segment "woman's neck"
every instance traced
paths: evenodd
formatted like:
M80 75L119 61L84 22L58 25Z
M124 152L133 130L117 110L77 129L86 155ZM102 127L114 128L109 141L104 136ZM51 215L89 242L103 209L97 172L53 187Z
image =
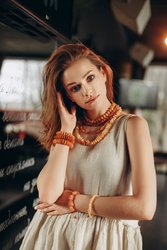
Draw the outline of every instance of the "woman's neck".
M106 112L109 107L111 106L111 102L107 99L105 103L103 103L103 105L98 104L100 105L95 108L97 109L91 110L86 111L86 115L88 118L93 120L97 118Z

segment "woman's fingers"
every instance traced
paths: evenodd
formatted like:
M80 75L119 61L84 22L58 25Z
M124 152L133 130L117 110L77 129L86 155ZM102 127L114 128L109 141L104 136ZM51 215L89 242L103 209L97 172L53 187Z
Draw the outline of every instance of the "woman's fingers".
M67 208L69 207L60 206L56 204L55 203L51 205L46 203L41 203L35 207L36 210L46 213L48 215L52 215L52 216L64 214L70 213L69 209Z
M58 103L59 113L62 109L63 112L63 110L67 111L67 109L64 103L61 93L57 92L57 99Z
M58 109L60 117L61 123L61 128L66 130L73 131L74 127L75 129L76 123L76 109L75 105L74 108L73 106L70 112L68 110L64 103L61 93L57 93L57 99Z
M48 207L52 205L49 204L44 202L39 203L37 206L34 207L35 210L40 210Z
M50 212L56 211L57 207L54 203L53 205L50 206L42 209L42 211L47 213Z
M60 92L57 92L57 98L58 104L59 112L62 111L68 112L70 114L65 104L61 94ZM76 114L76 107L74 104L71 109L71 114L77 115Z
M53 215L51 216L57 215L61 215L71 213L69 209L67 208L69 207L57 206L57 208L53 211L47 212L47 215Z
M50 205L46 203L45 204L43 203L35 207L35 209L40 211L48 213L47 212L55 211L57 207L57 205L55 204Z
M76 106L74 106L76 105L72 106L71 110L71 114L74 116L76 116Z
M57 210L54 211L46 213L48 214L46 215L50 215L53 216L58 215Z

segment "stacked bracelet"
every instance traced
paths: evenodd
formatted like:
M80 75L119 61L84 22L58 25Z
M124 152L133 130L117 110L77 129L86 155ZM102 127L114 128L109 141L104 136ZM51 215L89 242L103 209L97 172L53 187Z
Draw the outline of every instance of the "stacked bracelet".
M96 198L100 196L98 195L93 195L90 200L88 207L88 216L91 217L95 215L93 211L93 204Z
M73 191L69 197L68 206L68 207L70 211L70 212L74 212L77 211L74 203L75 199L78 194L81 194L77 191Z
M69 146L70 149L72 149L74 145L75 141L75 137L70 133L65 132L61 131L57 131L59 132L56 132L56 134L52 142L52 143L55 147L56 144L60 144Z

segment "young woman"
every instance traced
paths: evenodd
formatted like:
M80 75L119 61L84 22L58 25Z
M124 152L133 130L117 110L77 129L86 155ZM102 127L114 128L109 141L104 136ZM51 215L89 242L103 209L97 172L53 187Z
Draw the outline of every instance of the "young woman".
M46 149L50 151L47 162L40 173L38 179L38 187L40 203L36 206L37 210L24 238L20 249L29 250L69 250L127 250L131 249L136 250L142 250L142 240L138 220L151 220L154 214L156 206L156 179L151 141L147 122L141 117L125 113L113 100L112 82L113 76L111 68L104 60L82 44L67 44L61 46L51 55L45 68L44 77L43 107L42 120L44 127L42 142Z

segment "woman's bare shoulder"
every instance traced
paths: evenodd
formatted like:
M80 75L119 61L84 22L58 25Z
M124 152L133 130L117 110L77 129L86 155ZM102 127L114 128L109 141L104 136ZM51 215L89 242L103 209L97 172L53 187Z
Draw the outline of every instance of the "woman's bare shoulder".
M141 116L137 115L130 115L127 123L127 129L126 131L127 135L140 136L140 135L144 136L144 135L149 133L149 129L148 124L145 118Z

